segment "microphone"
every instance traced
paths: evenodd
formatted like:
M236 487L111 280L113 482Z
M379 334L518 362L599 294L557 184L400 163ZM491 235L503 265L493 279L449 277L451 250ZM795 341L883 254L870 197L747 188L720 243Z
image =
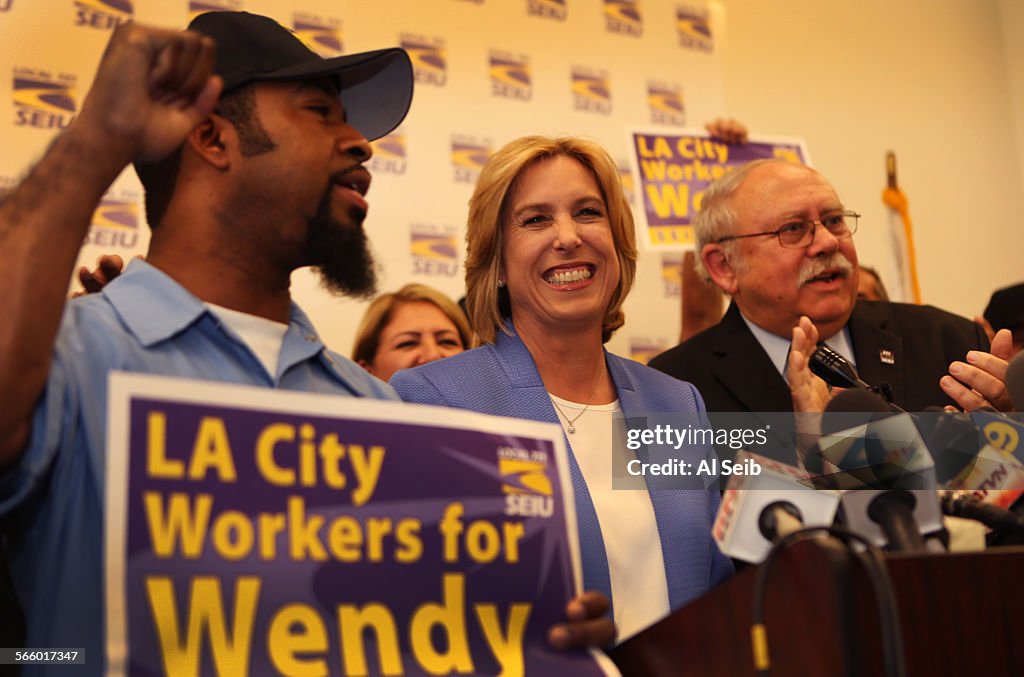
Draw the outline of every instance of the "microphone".
M918 419L918 426L935 460L936 478L945 491L940 492L943 514L972 520L994 530L990 542L1004 542L1004 536L1012 538L1015 544L1024 534L1024 520L1005 509L1012 505L1024 492L1024 466L1012 455L1020 441L1020 436L1011 426L1012 421L997 412L976 412L972 414L940 411L923 413Z
M826 461L839 471L812 479L815 485L837 488L843 491L841 499L842 520L852 529L879 546L887 545L891 551L927 551L922 534L943 529L941 510L938 504L934 463L910 415L906 413L893 413L893 407L874 394L864 390L847 390L834 397L826 408L822 423L823 434L805 461L805 467L824 467Z
M969 414L962 412L948 412L939 407L930 407L917 418L918 429L935 462L937 482L943 486L958 487L974 472L979 460L979 456L986 445L984 436Z
M982 407L971 412L971 416L975 423L982 431L987 442L1006 457L1015 456L1018 461L1024 464L1024 424L1008 415L988 407Z
M866 457L869 445L872 450L871 461L878 461L877 444L861 435L851 434L849 430L894 414L892 406L870 391L862 389L850 389L837 394L827 404L821 420L822 435L804 458L804 466L810 474L821 476L826 472L822 462L826 458L842 457L850 453L864 452L865 458L858 464L851 467L863 467L871 464ZM829 449L827 454L822 451L823 445ZM848 476L841 475L833 479L839 480Z
M786 535L806 526L831 526L839 505L839 495L835 491L814 489L807 481L807 475L799 469L746 451L739 451L736 456L737 463L751 459L761 470L760 474L731 475L712 528L712 534L720 549L726 556L752 563L762 562L773 544Z
M1002 508L1010 508L1024 493L1024 426L1001 414L977 411L968 415L975 428L975 433L981 440L981 447L972 466L945 482L946 489L970 491L977 499Z
M946 489L970 491L976 498L999 507L1010 508L1024 493L1024 425L998 412L978 410L969 414L963 413L926 414L920 417L919 426L928 429L925 436L936 460L937 479Z
M974 492L977 498L1007 507L1024 493L1024 426L999 412L979 410L971 413L959 412L947 412L935 407L917 416L918 427L935 461L937 481L946 489L962 489Z
M944 493L941 503L944 514L952 516L975 520L996 531L1013 531L1019 535L1024 534L1024 517L1003 508L985 502L963 491L950 491Z
M867 390L871 389L870 385L861 380L853 366L847 359L826 344L820 343L810 358L809 367L812 372L831 386L842 388L857 388Z
M820 343L809 359L809 370L831 386L846 389L858 389L884 395L886 400L891 400L891 388L888 383L880 386L872 386L861 380L852 364L844 357L826 344ZM889 402L891 409L902 413L903 409Z
M758 523L759 532L772 543L776 543L786 536L805 527L801 511L791 502L787 500L778 500L763 508L759 516Z

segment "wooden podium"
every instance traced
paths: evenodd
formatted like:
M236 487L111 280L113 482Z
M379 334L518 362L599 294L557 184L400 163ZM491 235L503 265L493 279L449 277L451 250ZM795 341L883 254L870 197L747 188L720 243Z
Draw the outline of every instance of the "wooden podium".
M899 611L907 675L1024 675L1024 546L973 553L921 555L889 555L886 560ZM841 676L884 675L879 617L868 575L859 560L808 540L790 547L774 565L767 582L764 612L772 674L787 677L799 675ZM750 638L755 568L751 566L694 602L633 637L608 653L625 676L642 675L755 675Z

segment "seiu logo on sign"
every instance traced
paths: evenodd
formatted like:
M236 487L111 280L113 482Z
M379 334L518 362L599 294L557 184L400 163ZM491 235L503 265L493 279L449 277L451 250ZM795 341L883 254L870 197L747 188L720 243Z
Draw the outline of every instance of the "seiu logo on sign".
M106 30L114 28L121 24L131 21L133 17L133 6L131 0L75 0L76 13L75 25Z
M502 478L502 492L506 494L505 515L510 516L537 517L547 518L553 515L553 485L548 474L548 457L544 451L502 446L497 451L498 470Z
M685 125L685 114L682 94L679 88L654 84L650 84L648 90L648 102L651 113L651 119L653 124L680 125Z
M567 15L566 0L527 0L527 12L529 16L534 16L542 18L564 21Z
M691 49L707 52L713 52L713 38L707 12L702 10L679 7L677 11L677 29L681 46Z
M397 130L385 136L370 143L373 148L373 157L366 165L371 173L387 173L397 175L401 175L405 173L407 167L406 162L406 140L404 132Z
M452 142L452 160L454 171L455 181L459 183L475 183L481 170L491 153L490 145L482 144L476 141L456 138Z
M524 101L530 101L532 94L529 64L525 58L496 53L492 53L490 57L490 65L489 70L491 79L493 96Z
M90 230L84 243L104 247L117 247L131 249L137 246L138 240L138 222L139 206L135 199L104 197L94 213Z
M342 21L335 19L327 19L314 15L296 13L293 18L294 32L297 37L313 51L325 58L337 56L343 54Z
M611 94L606 74L602 73L597 74L579 70L575 70L572 74L572 89L574 101L574 109L579 110L607 114L611 113Z
M642 18L638 0L604 0L604 10L606 22L606 31L637 37L642 37Z
M447 65L445 41L439 38L427 38L422 36L407 34L402 34L400 46L407 51L413 64L416 83L437 86L445 86L447 79Z
M16 113L15 126L24 126L41 129L62 129L67 127L74 118L77 110L74 94L75 77L66 75L56 78L45 71L16 67L14 71L13 86L13 101Z

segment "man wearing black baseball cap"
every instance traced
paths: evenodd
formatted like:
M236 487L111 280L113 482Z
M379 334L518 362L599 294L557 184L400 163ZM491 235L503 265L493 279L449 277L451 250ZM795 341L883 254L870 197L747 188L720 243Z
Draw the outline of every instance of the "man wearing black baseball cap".
M212 115L196 127L179 149L154 163L136 159L135 168L145 188L147 217L154 231L149 260L165 270L185 273L189 261L175 261L161 267L164 222L202 224L207 214L219 215L220 231L228 230L228 240L211 244L248 263L260 261L265 253L294 255L286 265L264 267L260 275L277 274L278 321L286 321L287 282L293 269L308 264L318 268L328 288L343 293L367 296L375 291L374 268L361 224L368 207L364 199L371 179L363 165L372 152L367 142L389 133L404 119L411 102L413 79L409 57L402 49L392 48L326 59L319 57L283 26L267 17L244 12L221 11L198 15L188 29L212 39L217 44L214 71L222 81L222 93ZM270 231L279 230L299 218L291 238L304 241L302 251L277 247L261 252L246 251L240 244L249 241L263 222ZM178 181L183 168L198 186ZM180 228L169 237L179 241Z
M25 611L26 647L84 649L88 673L103 672L102 559L107 376L114 369L359 397L395 398L394 391L342 356L328 350L289 293L290 273L299 266L318 266L330 288L360 295L373 290L373 270L362 229L370 177L363 164L373 154L367 140L387 133L401 122L410 105L413 77L407 54L397 48L323 60L271 19L245 13L219 12L199 16L185 33L126 24L115 29L80 114L0 207L0 247L7 257L5 294L0 297L0 393L0 516L9 526L13 578ZM65 303L65 285L99 199L125 166L134 161L146 191L147 217L153 230L147 261L136 261L102 292ZM560 634L580 643L608 641L608 620L593 620L592 608L577 599L569 606L572 622Z
M270 18L245 12L217 11L199 15L190 24L188 29L213 38L217 46L215 71L223 80L224 95L251 82L292 82L327 77L337 86L347 114L348 122L371 141L384 136L398 126L407 114L412 98L413 79L409 57L402 48L390 48L324 59L312 52L288 30Z

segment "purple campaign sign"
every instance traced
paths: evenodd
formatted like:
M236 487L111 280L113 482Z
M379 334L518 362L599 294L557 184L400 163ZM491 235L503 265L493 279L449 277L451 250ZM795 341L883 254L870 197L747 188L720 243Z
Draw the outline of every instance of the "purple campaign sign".
M445 410L207 384L187 383L188 397L154 395L188 382L118 375L116 379L145 387L112 388L108 500L108 585L108 635L113 669L129 674L524 674L603 674L587 653L556 653L546 649L546 630L564 618L564 605L576 592L571 490L559 473L566 472L564 447L558 428Z
M780 158L802 163L809 163L806 147L800 140L769 140L753 141L741 146L715 140L703 133L634 131L630 135L636 180L637 203L643 206L638 215L641 225L645 226L646 237L643 238L648 249L669 250L691 249L695 241L691 223L703 193L709 184L735 167L751 160L766 158Z

